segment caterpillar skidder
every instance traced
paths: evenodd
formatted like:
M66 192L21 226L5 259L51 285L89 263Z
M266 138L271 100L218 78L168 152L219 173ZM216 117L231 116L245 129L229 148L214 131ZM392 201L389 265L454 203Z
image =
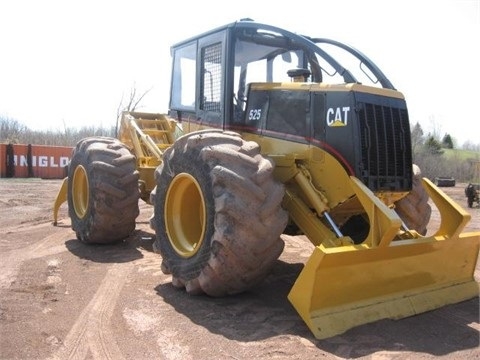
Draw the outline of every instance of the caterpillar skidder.
M118 139L93 137L81 140L74 149L68 172L54 205L55 223L60 204L67 200L72 226L79 240L88 243L112 243L125 238L134 230L139 198L153 205L151 225L156 235L154 248L162 257L162 272L172 275L172 286L185 288L188 293L221 296L239 293L257 284L266 276L285 246L280 234L303 234L316 246L287 297L317 338L324 338L339 334L355 326L386 318L401 318L479 296L479 287L473 276L479 252L480 231L461 233L470 218L469 214L426 178L422 178L412 159L408 111L404 97L373 62L354 48L333 40L303 36L269 25L243 20L216 29L172 46L171 94L168 114L124 112ZM432 232L427 228L430 216L429 197L441 213L441 225Z

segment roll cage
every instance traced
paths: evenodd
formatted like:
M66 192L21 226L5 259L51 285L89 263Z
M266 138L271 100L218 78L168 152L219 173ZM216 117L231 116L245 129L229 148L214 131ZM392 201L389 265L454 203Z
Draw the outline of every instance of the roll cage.
M315 83L347 84L353 83L370 85L395 90L392 84L378 67L370 59L355 48L334 40L304 36L277 27L248 20L243 20L216 29L174 45L171 49L173 59L170 110L171 115L182 120L182 114L194 114L197 120L223 126L225 119L237 118L245 107L248 84L254 82L287 82L302 74L304 82ZM355 64L347 68L344 64L343 59L348 59L348 64Z

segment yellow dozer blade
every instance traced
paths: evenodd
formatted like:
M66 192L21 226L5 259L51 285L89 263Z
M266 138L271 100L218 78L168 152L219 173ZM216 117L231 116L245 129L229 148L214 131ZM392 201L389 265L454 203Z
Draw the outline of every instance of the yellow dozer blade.
M353 327L386 318L399 319L476 297L479 293L479 284L473 279L480 246L480 231L460 234L470 219L470 215L450 199L428 179L423 179L423 185L439 210L442 221L439 229L433 236L423 237L414 231L401 232L401 221L396 214L382 203L357 178L352 178L352 185L368 214L370 222L370 234L366 241L360 245L334 247L316 246L290 292L288 298L318 340L327 338L344 332Z

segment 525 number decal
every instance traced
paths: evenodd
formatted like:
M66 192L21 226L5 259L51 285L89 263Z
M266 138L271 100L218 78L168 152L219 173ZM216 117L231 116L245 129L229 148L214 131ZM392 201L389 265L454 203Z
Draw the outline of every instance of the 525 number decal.
M261 109L253 109L249 111L249 113L248 120L253 121L255 121L260 120L261 116Z

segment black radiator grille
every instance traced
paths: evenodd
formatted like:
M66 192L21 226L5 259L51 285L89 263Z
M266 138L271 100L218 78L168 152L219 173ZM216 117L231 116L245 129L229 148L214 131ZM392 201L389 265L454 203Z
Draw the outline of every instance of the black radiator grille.
M362 172L363 182L373 191L383 190L390 191L399 191L412 189L412 157L408 113L406 109L374 104L364 103L359 105L359 122L361 138L362 158Z

